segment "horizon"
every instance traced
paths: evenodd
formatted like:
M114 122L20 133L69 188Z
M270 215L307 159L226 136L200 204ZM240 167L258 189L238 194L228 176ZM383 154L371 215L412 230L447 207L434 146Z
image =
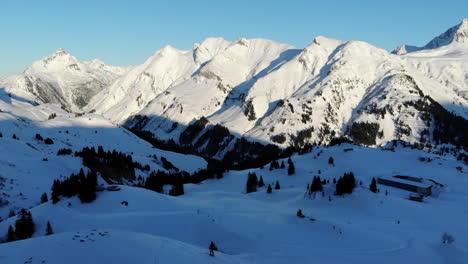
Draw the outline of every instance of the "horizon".
M101 1L97 3L88 0L72 3L53 0L46 5L33 1L26 1L29 5L24 8L24 2L7 1L4 5L7 11L3 18L5 24L4 41L0 50L0 78L20 73L32 63L52 54L61 47L81 61L97 59L114 66L141 65L147 58L166 45L170 45L181 50L188 50L205 39L211 37L220 37L232 41L242 38L262 38L289 44L298 48L304 48L320 35L330 38L365 41L373 45L390 51L400 45L422 46L449 28L458 24L467 16L462 11L468 9L468 3L456 0L449 4L432 1L423 1L424 9L418 2L406 3L400 0L394 1L390 7L366 0L356 4L338 1L331 3L311 3L301 0L291 1L287 4L269 4L265 1L250 3L244 0L220 4L213 0L204 0L195 2L175 1L167 2L142 0L131 4L124 1ZM398 18L394 18L397 12Z

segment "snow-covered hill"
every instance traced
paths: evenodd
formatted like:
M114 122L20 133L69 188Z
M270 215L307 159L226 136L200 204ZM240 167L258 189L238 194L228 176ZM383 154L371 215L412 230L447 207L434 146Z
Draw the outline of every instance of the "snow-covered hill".
M49 191L53 180L60 178L67 177L72 173L77 173L83 166L81 158L71 155L57 156L58 149L69 149L73 151L80 151L85 147L93 147L102 146L107 151L117 150L128 154L132 153L133 159L145 165L149 165L152 170L165 170L159 161L155 159L153 155L159 158L164 157L181 170L192 172L206 167L206 161L202 158L165 151L154 148L147 142L137 137L125 129L111 123L106 119L96 114L76 115L62 110L58 104L47 104L35 105L21 98L9 96L5 93L0 91L0 198L10 203L6 206L0 206L0 217L5 218L8 214L9 209L26 208L37 204L42 193ZM136 176L140 175L145 176L149 172L137 171ZM45 144L46 137L52 139L53 144ZM43 140L38 139L36 135L40 135Z
M63 199L55 205L49 202L31 209L37 232L32 239L0 245L0 256L11 263L22 262L32 258L33 262L59 263L67 255L79 251L79 256L68 261L114 261L125 264L130 254L142 263L165 263L170 258L172 263L185 263L188 256L195 263L376 263L422 262L427 263L463 263L468 257L466 250L468 244L465 221L468 216L464 209L467 202L467 167L451 157L443 157L418 150L396 147L393 151L345 145L328 148L317 147L311 153L291 157L296 169L295 175L288 175L286 168L269 171L268 167L243 171L230 171L221 179L209 180L199 184L185 186L186 194L180 197L172 197L140 188L124 186L117 192L103 191L98 193L97 200L90 204L81 204L78 198ZM445 186L421 203L407 200L409 192L379 184L380 193L371 193L368 188L372 177L407 175L435 180ZM334 196L333 180L350 171L354 172L358 185L352 195ZM248 172L253 172L265 182L266 186L253 193L244 193ZM306 187L316 175L330 182L324 185L324 194L306 195ZM451 245L441 244L443 232L451 233L457 241ZM213 259L207 255L210 241L214 241L220 250ZM14 225L15 216L0 223L0 230L5 234L9 225ZM47 220L51 222L55 235L44 237ZM266 192L268 184L274 185L277 180L281 186L270 194ZM306 217L301 219L295 215L300 208ZM329 157L333 157L334 165L328 164ZM115 251L116 246L125 248Z
M42 103L56 103L60 104L66 109L72 111L79 112L81 108L87 105L90 99L105 87L109 85L118 77L126 73L132 67L117 67L109 66L97 59L90 61L81 62L75 57L67 52L63 49L58 49L54 54L34 63L26 69L20 74L8 77L0 81L0 88L5 88L7 92Z

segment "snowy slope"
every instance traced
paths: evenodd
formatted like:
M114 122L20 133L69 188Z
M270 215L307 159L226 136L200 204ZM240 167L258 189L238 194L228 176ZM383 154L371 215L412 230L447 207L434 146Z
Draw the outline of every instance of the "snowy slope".
M158 263L192 263L196 264L213 263L245 263L235 258L219 253L216 258L210 257L204 249L169 239L145 234L104 229L100 230L85 230L44 237L11 243L5 245L0 248L0 260L4 263L44 263L57 264L68 263L72 264L91 263L145 263L149 264Z
M142 140L123 128L110 123L107 119L95 114L88 114L81 116L76 116L61 109L59 105L44 104L40 105L34 105L14 97L10 97L4 93L0 93L0 133L4 136L0 138L0 166L1 198L10 202L8 205L0 208L0 215L3 219L7 215L10 208L15 210L22 207L29 207L38 203L41 193L49 191L53 180L62 177L67 177L72 173L76 173L83 167L81 159L73 156L57 156L57 150L64 148L79 152L84 147L93 147L102 146L107 151L117 150L128 154L133 153L133 159L144 165L149 165L152 170L163 170L162 165L151 156L155 155L159 158L165 157L176 166L182 170L190 172L206 167L206 161L199 157L164 151L154 148L147 142ZM51 138L55 143L49 146L34 137L39 133L44 139ZM146 178L147 172L137 171L136 174ZM49 116L54 113L58 116L49 120ZM14 134L19 139L12 139Z
M54 54L34 63L26 69L20 74L9 77L0 82L0 88L4 88L7 92L43 103L59 103L69 110L78 112L83 107L87 105L89 101L93 96L111 83L118 77L126 73L130 68L108 66L98 59L82 62L72 55L62 49L58 49Z
M188 79L205 63L218 53L228 47L231 43L221 38L209 38L199 44L195 44L193 49L188 51L181 51L171 46L167 46L157 52L152 56L142 65L136 67L101 92L95 97L87 108L91 110L93 109L109 118L113 121L120 122L124 121L126 118L139 112L153 99L171 87L181 83Z
M54 205L49 202L31 209L37 231L33 239L0 245L0 255L6 255L7 259L25 260L32 256L35 261L60 259L63 255L46 251L36 253L40 243L50 244L52 249L59 245L65 250L81 249L85 253L78 258L110 260L116 257L91 248L102 249L113 246L124 247L124 253L141 252L138 256L143 263L154 261L164 263L165 255L160 250L181 259L170 263L185 263L185 257L189 255L196 261L231 263L395 263L403 262L446 263L464 263L468 258L465 220L468 216L464 206L467 201L467 167L450 157L438 156L421 151L397 147L394 152L349 145L327 148L320 147L305 155L291 157L296 167L296 173L288 177L286 169L269 170L268 168L228 172L219 180L209 180L197 185L185 185L186 195L179 197L166 196L145 189L122 186L122 190L117 192L99 191L97 200L90 204L81 204L77 198L65 199ZM424 203L409 201L407 191L379 185L380 193L374 194L367 189L372 177L390 176L398 174L433 179L445 185L438 195L426 198ZM339 197L333 195L334 187L332 180L350 171L354 172L358 181L358 186L353 194ZM245 194L245 186L248 172L254 172L268 184L281 183L281 189L268 194L265 187L259 188L258 192ZM305 188L316 174L331 182L325 185L325 195L305 196ZM207 247L212 239L224 254L217 252L215 259L206 259ZM456 242L452 245L441 244L441 236L445 231L455 236ZM47 220L51 222L56 235L42 238ZM14 217L0 223L0 230L5 230L16 221ZM301 208L307 218L297 218L296 211ZM31 248L26 252L18 250L9 251L13 248ZM335 161L334 166L327 163L331 155ZM431 162L420 161L420 158L432 158ZM128 206L121 205L121 201L128 201Z

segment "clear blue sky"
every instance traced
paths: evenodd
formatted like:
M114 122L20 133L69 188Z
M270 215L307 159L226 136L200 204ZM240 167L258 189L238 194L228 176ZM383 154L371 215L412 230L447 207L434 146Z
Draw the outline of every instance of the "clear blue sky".
M58 48L64 48L82 60L99 58L111 65L121 65L142 64L144 60L166 44L170 44L180 49L190 49L194 43L213 36L234 40L241 37L252 38L267 38L286 43L302 48L312 42L315 36L322 35L335 38L363 40L380 47L390 50L400 44L422 45L468 16L468 0L425 0L394 0L390 1L368 0L355 1L349 0L324 0L320 1L308 0L265 1L261 0L201 0L189 1L103 0L2 0L0 6L1 13L0 34L0 77L20 72L32 62L51 54Z

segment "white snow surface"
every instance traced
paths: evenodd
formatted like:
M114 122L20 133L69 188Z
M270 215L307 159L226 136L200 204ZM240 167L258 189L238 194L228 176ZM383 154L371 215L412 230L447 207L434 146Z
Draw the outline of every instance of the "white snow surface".
M67 148L73 151L80 151L85 147L93 147L102 146L107 151L117 150L132 155L133 159L144 165L149 165L152 170L164 170L160 162L151 157L155 154L157 158L165 157L176 166L182 170L192 172L206 167L206 161L196 156L186 155L160 150L121 127L113 124L106 119L96 114L88 114L78 117L61 109L59 105L48 104L34 105L17 97L10 97L4 93L0 93L0 133L4 136L0 138L0 182L2 186L1 198L11 201L11 206L0 207L0 216L4 218L8 213L9 208L29 207L35 205L43 192L48 192L54 179L69 177L71 173L77 173L83 166L80 158L71 155L57 156L57 150ZM42 141L35 139L36 134L40 134L44 139L50 138L55 142L51 145L47 145ZM137 170L136 176L147 177L147 172ZM56 118L49 120L49 114L56 113ZM20 139L12 139L14 134Z
M31 209L37 230L33 238L0 245L0 254L7 263L22 263L32 258L32 263L61 263L68 255L67 263L84 263L82 261L127 263L134 257L141 263L186 263L189 257L193 263L400 263L414 262L435 263L464 263L468 258L468 246L466 220L468 216L465 206L468 201L467 184L467 167L453 158L434 155L418 150L397 148L395 152L349 145L327 148L318 147L309 154L291 157L296 167L296 174L288 176L287 169L268 170L269 168L227 172L221 180L210 180L194 185L185 185L185 196L172 197L144 189L124 186L117 192L103 191L98 193L97 200L90 204L81 204L78 198L62 199L58 204L44 203ZM427 197L423 203L408 200L409 191L379 185L380 193L374 194L367 188L373 177L407 175L435 180L445 185L437 196ZM334 187L332 180L352 170L359 182L353 194L340 197L333 195ZM248 172L255 172L268 185L279 181L282 188L267 195L265 187L259 188L258 192L245 194L245 186ZM316 174L331 182L324 186L324 195L318 193L309 197L305 195L306 187ZM210 241L214 241L220 250L213 259L207 255ZM454 244L442 244L441 238L444 231L452 234L456 240ZM0 229L5 234L9 225L14 225L15 216L0 223ZM47 221L51 222L55 235L43 237ZM307 217L301 219L295 215L300 208ZM330 156L334 157L335 165L327 164ZM419 161L420 157L431 158L432 162ZM121 201L128 201L128 206L122 205ZM462 171L456 170L461 165Z

